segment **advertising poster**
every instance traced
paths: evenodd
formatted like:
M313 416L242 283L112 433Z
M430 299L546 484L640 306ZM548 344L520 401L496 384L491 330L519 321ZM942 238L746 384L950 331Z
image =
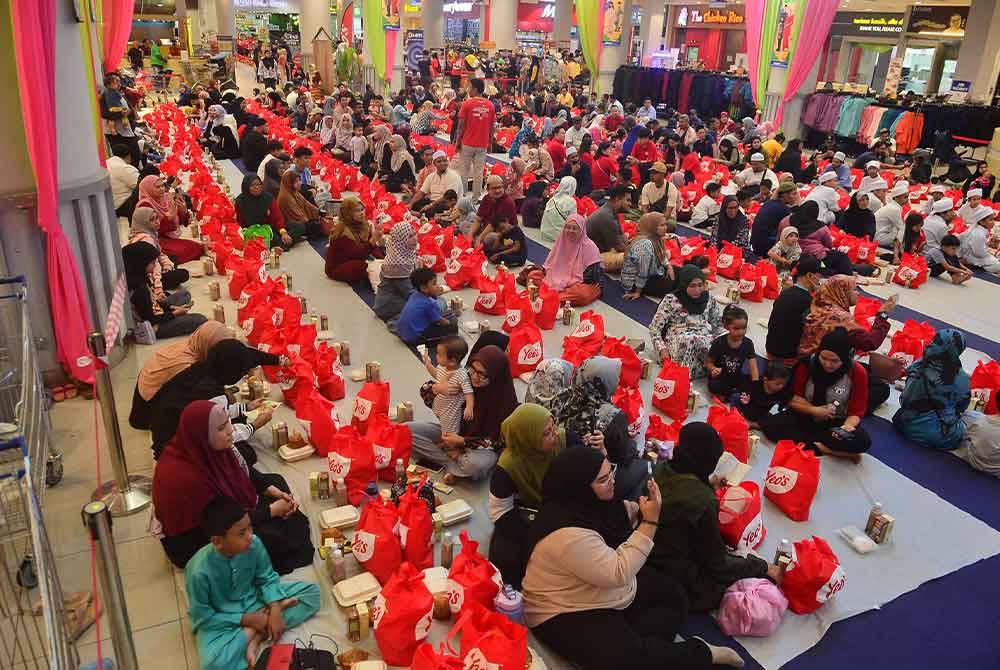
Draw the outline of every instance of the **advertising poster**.
M424 41L423 30L408 30L405 32L404 51L404 60L406 69L413 71L419 71L419 61L423 52Z
M787 67L794 44L794 38L800 28L796 25L801 13L800 0L780 0L778 11L777 22L771 61L772 65Z
M624 0L604 0L604 18L602 36L603 45L620 46L622 42L624 26Z
M969 7L959 6L912 6L910 20L908 28L908 33L944 35L960 38L964 36Z
M382 0L383 4L383 30L400 31L400 7L402 0Z

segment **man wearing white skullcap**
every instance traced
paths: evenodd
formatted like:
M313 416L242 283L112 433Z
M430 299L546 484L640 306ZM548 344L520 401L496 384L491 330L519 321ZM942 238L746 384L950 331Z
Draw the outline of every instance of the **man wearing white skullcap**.
M830 185L836 183L837 177L834 172L823 172L818 177L819 184L806 196L805 201L814 201L818 204L819 210L818 220L829 225L836 221L836 212L840 210L838 191Z
M950 221L955 217L954 204L951 198L943 197L933 203L932 209L932 213L925 218L923 230L927 240L927 249L940 247L941 240L948 232Z
M905 227L902 215L902 206L907 202L909 185L906 181L900 180L894 185L893 189L886 193L886 204L875 213L876 235L876 240L880 246L892 249L896 260L900 257L902 245L902 239L905 231Z
M966 201L958 211L957 214L962 220L967 222L970 218L972 213L980 206L983 194L982 189L976 188L970 188L966 194Z
M464 191L462 180L459 174L449 167L449 160L447 154L441 150L437 150L433 155L433 162L434 170L428 174L420 185L411 205L411 209L415 211L424 211L437 204L448 190L453 190L460 199L463 195Z
M938 184L930 186L929 195L922 208L925 215L929 215L933 213L933 204L944 197L947 190L944 185Z
M863 180L868 178L867 191L870 197L869 209L873 212L877 212L886 203L886 192L888 188L888 184L885 179L878 177L873 179L866 176Z
M838 151L834 153L831 162L823 172L827 172L831 171L835 173L837 177L838 185L849 191L853 187L850 167L845 164L846 156L843 152Z
M759 186L762 180L767 179L771 182L772 188L778 184L778 180L774 172L766 167L766 157L760 152L751 154L749 161L751 165L735 175L734 180L739 186L744 188L749 187L753 190L759 190Z
M1000 261L992 252L988 245L989 236L995 220L995 211L990 207L980 205L966 222L971 227L961 237L960 255L963 262L968 265L980 268L994 274L1000 274Z

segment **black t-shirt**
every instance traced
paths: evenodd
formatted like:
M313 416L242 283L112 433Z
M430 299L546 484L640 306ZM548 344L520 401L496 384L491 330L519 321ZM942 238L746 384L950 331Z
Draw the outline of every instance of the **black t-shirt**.
M745 418L751 421L759 421L770 414L772 409L776 405L782 407L786 406L792 397L790 378L781 390L771 395L767 394L764 388L763 377L755 382L749 379L745 380L738 396L737 408Z
M724 334L713 341L707 356L714 362L715 366L722 369L721 378L737 379L741 377L744 362L755 356L754 346L750 338L744 337L738 347L732 348L728 341L728 335Z
M778 358L797 358L799 345L802 335L805 318L811 307L812 297L808 290L798 285L794 285L782 291L774 303L769 320L765 347L768 354Z

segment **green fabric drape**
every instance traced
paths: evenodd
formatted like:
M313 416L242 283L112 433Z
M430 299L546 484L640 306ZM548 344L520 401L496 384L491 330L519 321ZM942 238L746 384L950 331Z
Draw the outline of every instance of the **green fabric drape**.
M375 71L377 75L384 84L388 82L386 70L386 42L383 24L382 4L381 0L363 0L364 39L368 46Z
M580 42L585 61L591 73L592 86L595 94L599 93L599 66L603 24L602 20L603 0L574 0L575 2Z
M770 0L766 2L761 33L759 37L761 48L759 56L757 89L760 100L757 104L762 105L762 101L766 97L774 46L780 12L781 0ZM746 39L754 39L749 34Z

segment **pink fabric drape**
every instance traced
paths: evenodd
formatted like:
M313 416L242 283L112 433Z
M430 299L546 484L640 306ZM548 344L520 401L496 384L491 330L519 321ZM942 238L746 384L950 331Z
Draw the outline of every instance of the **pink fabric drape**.
M58 183L55 93L55 0L13 0L11 7L21 107L27 146L36 180L38 224L45 234L50 304L59 359L74 378L90 383L94 380L94 365L87 347L87 335L91 328L86 297L75 258L58 220Z
M102 0L102 17L103 23L102 38L103 50L102 59L105 72L116 70L125 53L131 30L134 11L134 0Z
M758 89L758 77L761 43L761 37L766 0L746 0L745 5L746 35L746 46L748 65L748 73L754 101L761 107Z
M838 9L839 0L810 0L806 5L796 46L791 58L784 96L778 107L774 126L779 127L782 121L785 104L795 96L808 77L828 36L833 20Z
M386 65L385 80L387 84L392 80L394 70L396 55L396 48L399 31L385 31Z

